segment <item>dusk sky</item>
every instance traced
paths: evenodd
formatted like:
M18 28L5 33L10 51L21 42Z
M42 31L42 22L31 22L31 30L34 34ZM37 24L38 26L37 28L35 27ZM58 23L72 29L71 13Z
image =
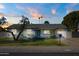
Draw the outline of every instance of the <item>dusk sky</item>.
M46 20L47 20L51 23L61 23L63 19L63 17L69 13L69 12L79 10L79 4L74 3L76 4L73 4L69 3L71 4L65 3L56 3L58 4L54 3L7 3L3 4L0 4L0 13L2 13L8 16L18 16L16 17L23 15L27 16L31 22L32 23L39 23L39 21L38 17L39 17L43 16L44 17L40 19L40 23L42 23Z

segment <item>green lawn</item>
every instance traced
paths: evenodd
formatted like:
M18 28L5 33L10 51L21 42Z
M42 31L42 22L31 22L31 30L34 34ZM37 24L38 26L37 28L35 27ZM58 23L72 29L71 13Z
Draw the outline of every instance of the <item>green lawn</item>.
M10 38L0 38L0 46L60 46L58 45L63 46L64 46L66 45L62 42L60 45L56 39L47 39L34 41L29 41L23 40L15 41Z

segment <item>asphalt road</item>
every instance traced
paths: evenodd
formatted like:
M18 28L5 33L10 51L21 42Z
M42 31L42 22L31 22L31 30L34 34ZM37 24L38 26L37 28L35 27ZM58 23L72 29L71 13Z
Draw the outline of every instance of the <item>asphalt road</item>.
M76 48L70 47L66 47L52 46L23 46L25 47L21 46L17 47L19 46L11 46L13 47L9 46L3 46L1 47L0 48L0 55L11 55L9 54L17 55L22 54L20 55L25 54L26 55L31 54L29 55L33 54L31 55L35 54L36 55L43 54L47 55L50 54L48 55L52 54L50 55L55 54L58 53L56 54L60 53L58 54L63 53L68 53L66 54L71 53L79 53L79 48L75 47Z
M74 52L79 51L79 48L68 47L64 47L54 46L3 46L1 47L0 48L0 52L22 52L26 53L24 52L29 53L48 53L48 52L50 53L55 52L53 53L60 52L70 52L70 51Z
M67 40L67 42L68 46L0 46L0 55L75 55L79 55L79 39L73 39L71 40ZM76 53L77 54L75 54L75 53Z

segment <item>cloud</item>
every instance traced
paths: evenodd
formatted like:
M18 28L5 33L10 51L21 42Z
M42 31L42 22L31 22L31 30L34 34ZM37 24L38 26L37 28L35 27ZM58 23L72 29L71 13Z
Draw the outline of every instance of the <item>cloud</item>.
M77 5L79 4L77 3L72 3L68 6L72 8L76 6Z
M66 7L66 12L67 14L75 10L73 8L79 4L75 3L70 3L72 4L68 4Z
M0 13L0 18L4 16L4 14L2 13Z
M56 15L57 11L57 10L61 4L58 3L54 5L54 6L51 10L52 15Z
M29 13L32 17L32 18L37 19L43 18L43 15L39 13L39 11L37 9L33 8L27 8L27 9Z
M43 18L42 17L42 15L37 13L32 13L31 16L35 19Z
M16 5L16 8L20 10L25 10L27 9L19 5Z
M77 5L79 4L76 3L71 3L67 5L66 8L66 9L70 9L76 6Z
M5 16L14 17L19 17L21 16L13 12L11 13L5 14Z
M27 11L28 9L30 13L38 13L37 9L35 8L29 8L28 6Z
M30 16L34 19L39 19L43 18L43 15L39 12L39 8L29 7L24 7L20 5L16 5L16 8L22 11L23 10L27 16L29 15Z
M0 4L0 9L5 9L5 6L2 4Z
M7 28L13 24L11 24L7 22L5 24L1 25L0 26L1 27L3 28Z
M73 9L67 9L66 12L67 14L73 11Z
M51 11L54 16L56 13L56 9L52 9Z

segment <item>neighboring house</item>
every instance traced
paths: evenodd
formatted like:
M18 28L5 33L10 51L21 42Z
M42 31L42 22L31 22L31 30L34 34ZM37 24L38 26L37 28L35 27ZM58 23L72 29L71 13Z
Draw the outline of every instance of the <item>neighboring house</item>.
M71 32L68 31L66 26L65 26L61 24L27 24L29 25L25 26L25 29L21 35L20 38L26 39L27 38L35 38L33 37L38 38L49 38L54 36L58 37L59 34L61 34L63 38L71 38L72 36ZM20 26L20 24L13 24L15 25L11 25L8 29L14 32L15 35L17 35L19 30L18 30ZM9 36L7 37L12 37L11 34L9 34L5 33Z

